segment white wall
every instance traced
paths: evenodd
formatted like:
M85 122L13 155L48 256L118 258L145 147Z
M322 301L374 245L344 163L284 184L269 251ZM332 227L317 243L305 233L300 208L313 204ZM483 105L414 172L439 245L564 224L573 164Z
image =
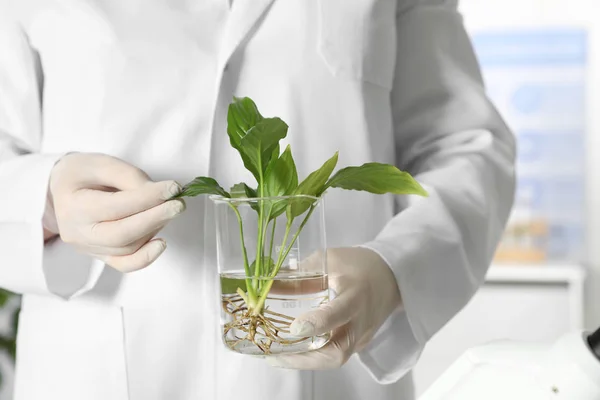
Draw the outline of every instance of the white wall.
M586 325L591 328L600 326L600 123L600 0L461 0L461 8L468 30L473 32L484 29L515 27L550 26L583 27L587 29L589 34L588 101L587 119L588 124L587 139L587 208L587 256L585 262L589 268L586 308Z

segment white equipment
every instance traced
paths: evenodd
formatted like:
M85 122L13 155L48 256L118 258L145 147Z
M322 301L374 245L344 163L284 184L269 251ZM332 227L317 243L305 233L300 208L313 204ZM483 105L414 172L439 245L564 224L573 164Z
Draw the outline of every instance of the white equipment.
M600 328L593 334L580 331L568 333L552 344L547 345L506 341L498 341L469 350L459 359L421 396L419 400L542 400L600 400Z

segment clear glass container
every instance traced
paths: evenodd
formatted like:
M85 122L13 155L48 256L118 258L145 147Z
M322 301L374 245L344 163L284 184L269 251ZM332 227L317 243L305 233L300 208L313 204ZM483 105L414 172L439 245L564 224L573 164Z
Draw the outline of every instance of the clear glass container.
M326 242L324 210L321 197L297 196L262 198L227 198L211 196L215 210L217 234L217 257L221 288L221 325L223 342L230 350L255 356L285 353L301 353L317 349L325 345L330 338L329 334L311 337L298 337L290 334L290 326L295 318L328 302L329 296L326 257Z

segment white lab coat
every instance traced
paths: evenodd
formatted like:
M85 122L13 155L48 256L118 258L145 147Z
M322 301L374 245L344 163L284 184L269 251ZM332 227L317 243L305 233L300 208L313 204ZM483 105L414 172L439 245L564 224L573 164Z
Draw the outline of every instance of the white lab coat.
M509 212L514 188L514 143L511 134L486 97L478 68L454 0L235 0L232 9L215 11L216 24L206 8L229 2L173 0L0 0L0 286L25 294L18 340L16 400L153 400L176 399L247 400L412 399L411 369L428 339L465 305L482 281ZM281 117L290 125L289 138L301 176L305 176L339 149L341 166L371 161L393 163L412 172L429 191L430 198L379 196L356 192L331 191L326 199L328 245L366 245L383 255L395 273L405 304L387 320L370 345L338 371L302 372L270 368L263 361L226 351L220 341L212 216L207 199L189 199L187 212L161 232L169 249L149 268L125 276L57 241L43 247L41 220L45 207L48 176L56 159L68 151L101 152L120 157L145 170L154 179L176 179L183 183L198 175L211 175L227 186L250 178L226 138L224 115L232 95L253 97L264 115Z

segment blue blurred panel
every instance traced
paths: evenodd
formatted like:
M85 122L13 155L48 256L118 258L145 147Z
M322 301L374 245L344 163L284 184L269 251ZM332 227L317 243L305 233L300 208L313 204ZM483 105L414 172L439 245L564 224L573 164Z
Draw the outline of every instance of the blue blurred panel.
M567 220L583 222L584 216L584 200L582 196L584 189L584 182L578 177L560 177L550 173L546 175L541 175L534 177L520 177L517 192L526 193L533 211L538 215L543 215L547 217L551 220Z
M519 227L520 236L530 220L532 227L547 226L544 240L529 241L539 243L550 260L582 260L585 225L584 201L585 191L586 71L588 40L585 29L555 29L529 29L481 32L473 35L473 44L481 64L489 95L498 106L503 116L516 134L518 141L517 167L518 181L514 215L509 224ZM509 243L529 239L515 236L507 239ZM539 235L539 229L531 228L531 235Z
M566 84L558 82L556 83L544 82L542 83L533 83L525 84L517 88L512 94L511 103L515 112L525 115L534 115L534 114L555 112L567 114L573 119L575 113L579 118L583 117L585 97L585 88L582 84L572 83Z
M532 66L557 66L571 64L585 64L587 59L587 34L585 30L577 29L558 29L536 30L498 31L479 33L473 36L473 44L480 62L486 66L500 66L505 65L514 66L519 65Z
M555 223L550 225L549 235L547 245L548 255L548 259L561 260L567 259L571 260L580 261L585 248L585 228L583 223L575 223L563 222L561 223Z
M518 154L517 158L519 167L522 173L526 173L530 169L537 171L546 171L555 175L574 174L580 180L585 171L585 160L582 156L585 152L585 139L582 133L577 131L552 133L534 130L525 130L520 132L516 132L519 140L518 145Z

